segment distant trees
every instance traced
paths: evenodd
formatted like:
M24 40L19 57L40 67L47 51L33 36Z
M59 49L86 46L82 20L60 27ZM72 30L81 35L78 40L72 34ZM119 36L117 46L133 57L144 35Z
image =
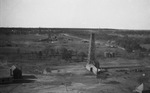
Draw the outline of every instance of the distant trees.
M144 42L141 43L146 44L150 44L150 38L148 37L146 39L145 37L142 41Z
M134 38L125 37L123 38L121 38L117 40L116 41L118 45L124 48L129 52L133 52L133 50L144 50L140 45L137 40L133 39Z
M39 59L41 59L43 54L42 51L39 51L38 56L39 54Z
M62 47L60 50L60 54L61 58L68 61L69 60L72 58L72 51L70 50L65 49L67 48Z
M77 56L80 60L82 63L84 61L87 56L88 55L84 52L80 51L77 55Z
M87 56L87 54L85 52L71 49L69 49L66 47L62 46L54 47L49 46L47 47L42 51L42 55L43 57L42 58L48 59L55 58L62 59L70 62L73 61L83 62Z
M125 30L123 31L116 31L115 33L119 34L128 35L150 35L150 31L146 30L138 30L140 31L136 30L138 31L134 30L136 31L132 30Z
M71 59L73 55L73 50L70 50L64 47L55 48L50 46L46 47L43 51L43 56L44 54L45 58L58 57L60 58L68 61L71 60Z
M54 47L50 46L48 46L44 48L46 49L42 50L43 54L43 55L45 58L50 57L48 58L52 57L55 57L57 54L56 48L55 50Z

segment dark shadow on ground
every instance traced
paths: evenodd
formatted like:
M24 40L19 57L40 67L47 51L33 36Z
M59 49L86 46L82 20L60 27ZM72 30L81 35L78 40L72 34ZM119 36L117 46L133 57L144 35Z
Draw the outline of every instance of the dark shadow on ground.
M24 75L23 74L22 79L12 79L9 83L9 81L5 83L0 83L0 85L7 84L16 84L27 83L31 83L35 81L35 79L38 79L33 75ZM7 79L6 78L6 80L7 80Z
M105 84L120 84L120 82L116 81L108 81L110 82L105 82Z
M36 79L38 78L33 75L23 75L23 79Z
M24 75L23 74L22 79L15 79L14 78L13 83L31 83L35 81L34 79L38 79L33 75Z
M143 91L141 92L143 93L150 93L150 90L145 90Z

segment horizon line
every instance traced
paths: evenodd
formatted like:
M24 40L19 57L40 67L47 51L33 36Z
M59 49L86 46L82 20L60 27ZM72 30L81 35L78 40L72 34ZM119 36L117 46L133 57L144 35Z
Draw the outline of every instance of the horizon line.
M117 28L112 28L98 27L42 27L38 26L30 27L25 27L21 26L23 27L19 26L21 27L17 26L6 26L8 27L5 26L1 27L0 25L0 28L45 28L58 29L87 29L91 30L89 29L96 30L101 29L114 30L137 30L137 31L141 30L150 31L150 29L131 29Z

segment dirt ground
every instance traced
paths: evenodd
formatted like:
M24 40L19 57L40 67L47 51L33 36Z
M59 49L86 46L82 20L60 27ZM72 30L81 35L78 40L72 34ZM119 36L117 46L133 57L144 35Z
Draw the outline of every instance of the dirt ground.
M142 82L144 82L145 88L150 89L149 71L147 68L146 70L142 68L143 69L140 68L141 71L135 71L135 69L120 69L122 70L116 69L112 69L108 70L107 75L107 77L102 77L105 75L100 75L102 76L98 78L90 72L85 69L85 67L86 63L84 62L80 63L71 63L67 65L63 66L54 66L52 67L46 66L50 68L45 68L41 67L42 70L41 73L28 73L24 71L25 69L24 67L23 72L23 80L12 81L14 82L10 84L1 84L0 87L0 93L133 93L132 91ZM145 73L146 73L146 75L143 80L142 74ZM42 66L41 63L40 66ZM44 63L43 67L45 65Z
M43 62L43 60L41 60L37 59L36 61L32 59L32 55L30 60L26 58L30 57L30 55L29 55L23 59L16 54L15 56L14 53L17 53L17 49L20 48L21 53L24 52L28 53L37 51L41 50L46 46L50 44L48 43L39 42L39 39L45 39L45 36L34 35L30 35L28 36L24 35L22 36L17 37L15 36L11 36L10 40L14 43L12 44L17 44L17 46L9 47L4 47L0 48L1 55L8 54L10 54L10 58L15 59L13 60L6 60L9 62L0 63L0 76L3 77L6 73L1 70L7 69L14 64L16 64L22 69L23 75L23 79L21 80L14 80L12 83L8 84L0 84L0 93L133 93L132 91L139 85L144 82L144 88L145 90L149 89L150 91L150 69L149 67L145 68L146 67L138 68L126 68L109 69L107 72L103 73L98 77L85 69L86 62L75 62L73 63L61 62L57 59L58 60L50 59L55 61L51 63L49 59L48 62ZM135 60L126 59L120 58L109 58L105 59L99 59L100 65L107 66L119 66L123 65L127 66L134 65L141 65L150 66L149 59ZM78 50L88 50L87 44L82 44L84 43L77 41L79 40L74 40L74 42L72 41L66 44L67 43L63 44L69 46L69 48L74 48ZM103 51L105 50L109 50L107 47L102 45L98 49ZM58 43L60 42L56 43L57 46L61 44ZM7 59L9 59L9 55L4 55L8 57ZM146 74L144 77L142 75L143 73ZM55 63L55 65L52 66L52 63ZM10 73L8 72L7 72L8 75ZM115 49L118 50L118 48Z

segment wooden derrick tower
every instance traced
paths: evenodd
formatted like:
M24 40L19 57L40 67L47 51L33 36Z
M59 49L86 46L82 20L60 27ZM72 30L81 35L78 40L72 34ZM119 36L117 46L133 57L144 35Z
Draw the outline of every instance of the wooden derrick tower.
M95 64L95 34L93 33L91 33L90 38L89 50L88 59L88 64Z
M95 33L91 33L90 38L89 51L88 58L87 62L86 69L92 72L97 75L100 70L99 68L99 64L95 59Z

